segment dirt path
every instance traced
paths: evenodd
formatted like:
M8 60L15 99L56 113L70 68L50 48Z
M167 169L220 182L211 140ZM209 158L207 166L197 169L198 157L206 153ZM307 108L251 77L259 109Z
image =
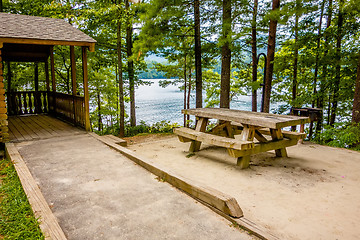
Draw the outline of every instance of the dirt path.
M133 139L136 144L130 145L129 148L156 161L175 172L187 178L202 182L236 198L243 211L246 218L264 227L282 239L358 239L360 234L358 223L360 219L360 156L359 152L307 143L288 148L289 158L275 158L274 153L270 152L256 155L252 158L250 168L245 170L239 169L236 165L236 160L228 155L225 149L203 145L202 149L207 149L189 157L188 152L189 143L182 143L174 136L163 140L159 139L155 142L143 142Z
M230 223L201 204L168 184L157 181L156 177L87 134L72 136L20 143L16 145L55 215L59 220L60 225L69 239L253 239L248 234L233 227Z

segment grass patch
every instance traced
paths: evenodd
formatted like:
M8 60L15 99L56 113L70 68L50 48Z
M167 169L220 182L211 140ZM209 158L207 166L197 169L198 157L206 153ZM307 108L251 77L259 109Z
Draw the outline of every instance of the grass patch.
M39 227L39 223L34 216L15 169L12 163L7 158L1 158L0 161L0 239L45 239Z

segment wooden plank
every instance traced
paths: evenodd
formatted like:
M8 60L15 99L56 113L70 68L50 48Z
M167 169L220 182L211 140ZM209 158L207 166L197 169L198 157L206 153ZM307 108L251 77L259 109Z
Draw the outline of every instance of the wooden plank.
M17 116L12 116L10 122L16 127L23 137L27 140L38 139L38 136L33 134L18 118Z
M77 46L84 46L89 47L89 51L92 52L96 51L95 50L95 43L93 42L85 42L69 41L49 40L34 39L20 38L7 38L1 37L0 40L1 42L6 43L12 43L27 44L31 44L50 45L58 45Z
M21 116L20 118L24 123L25 124L30 128L41 138L48 138L53 136L41 126L37 124L34 120L36 116Z
M45 199L30 172L21 156L13 143L6 143L5 145L7 158L8 157L13 163L20 180L25 193L31 206L33 212L36 218L38 219L40 227L46 239L59 240L65 240L67 239L56 218L50 209Z
M52 125L47 122L42 121L42 119L37 115L35 116L31 116L32 120L33 121L37 124L42 128L48 132L53 136L60 136L59 132L57 132L55 128L55 131L52 126Z
M196 109L183 109L182 112L184 114L196 115L194 116L216 119L227 121L234 122L256 126L266 127L270 128L277 129L289 126L297 125L307 123L311 120L307 117L303 117L283 115L264 113L253 112L220 108L198 108Z
M256 143L254 144L254 148L245 150L228 149L228 152L230 156L235 157L239 157L256 154L262 152L266 152L272 150L289 147L297 144L297 140L295 139L282 139L284 140L274 141L269 141L266 143Z
M236 135L234 136L236 140L247 141L253 142L253 140L255 136L255 127L253 126L244 124L243 127L243 129L240 135ZM247 156L242 156L238 157L237 161L237 165L242 169L248 168L249 166L250 159L250 155L245 155Z
M174 128L174 133L187 139L190 139L222 147L228 148L232 148L240 150L252 148L255 144L251 141L244 141L215 135L207 133L199 132L196 131L189 128Z
M306 135L305 133L294 132L288 131L282 131L283 136L284 138L295 139L300 140L298 139L303 139L307 136ZM271 135L270 130L268 129L259 129L259 132L266 135Z
M260 142L267 142L268 141L257 128L255 131L255 138Z
M110 134L111 135L105 135L100 137L105 138L106 138L121 146L126 147L127 145L127 141L115 136Z
M8 125L9 127L10 132L11 130L10 140L20 141L24 141L26 139L23 136L18 130L11 122L10 120L10 124Z
M18 125L14 125L12 120L13 118L14 117L10 117L9 119L9 123L8 125L10 129L11 127L12 131L13 132L17 132L22 136L20 136L16 138L20 141L27 140L31 140L32 138L26 134L23 132L25 132L22 128L22 127Z
M281 131L281 129L270 129L270 131L272 138L274 141L281 140L283 139L283 135ZM287 157L287 153L286 148L278 148L280 149L275 149L276 156L281 157Z
M205 132L208 121L208 118L199 118L196 125L195 130L196 131L201 132ZM201 144L201 142L199 141L192 141L189 150L189 152L195 152L199 151Z
M203 202L202 203L207 206L212 210L234 224L238 226L246 231L250 232L253 235L260 239L265 240L280 240L280 238L279 238L273 234L267 229L251 221L244 216L245 217L237 218L233 218L216 209L209 205Z
M235 198L216 190L191 180L191 181L168 170L158 165L152 161L141 156L126 148L120 146L111 141L106 138L102 138L94 133L89 133L90 135L116 150L120 152L128 158L159 177L164 180L176 187L196 198L207 203L225 214L238 218L243 216L243 213Z

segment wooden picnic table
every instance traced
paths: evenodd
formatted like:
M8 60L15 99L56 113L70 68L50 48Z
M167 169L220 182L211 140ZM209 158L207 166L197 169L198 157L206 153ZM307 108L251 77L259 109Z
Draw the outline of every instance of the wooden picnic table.
M249 166L250 156L254 154L271 150L275 150L276 156L283 157L287 157L286 147L296 145L299 139L303 139L306 135L302 133L283 131L282 128L292 126L308 123L311 120L307 117L303 117L254 112L219 108L199 108L195 109L182 109L183 114L195 115L197 121L195 129L186 128L186 127L174 129L174 133L178 135L180 141L185 142L191 142L189 152L195 152L200 151L201 142L227 148L229 155L233 157L237 158L237 164L242 168L246 168ZM207 130L209 119L217 119L218 121L214 128Z

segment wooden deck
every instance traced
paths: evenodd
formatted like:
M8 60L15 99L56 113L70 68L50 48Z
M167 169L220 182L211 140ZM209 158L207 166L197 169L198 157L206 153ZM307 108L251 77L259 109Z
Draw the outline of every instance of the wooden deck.
M14 116L10 116L8 120L9 124L9 137L11 142L15 142L28 141L58 137L66 136L85 133L85 131L81 129L75 127L58 119L43 114L41 115L34 115Z

